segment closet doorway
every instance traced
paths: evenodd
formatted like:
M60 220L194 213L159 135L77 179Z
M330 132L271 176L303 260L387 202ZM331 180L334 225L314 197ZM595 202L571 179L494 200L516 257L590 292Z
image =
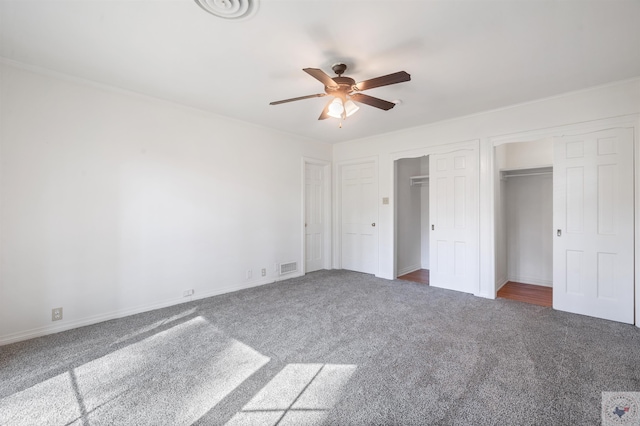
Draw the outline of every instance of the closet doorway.
M510 281L524 281L534 288L552 285L552 305L553 309L631 324L634 324L634 249L635 245L634 192L634 130L631 126L621 127L600 124L592 127L581 126L569 131L565 128L548 131L549 138L528 142L519 142L511 136L502 143L494 143L495 176L495 228L496 280L497 296L500 297ZM553 174L551 181L551 199L545 177L551 169ZM524 180L534 177L542 182L540 187ZM538 250L534 253L527 245L533 241ZM522 225L523 221L532 220L528 225ZM531 239L537 232L541 237Z
M393 161L394 179L394 245L395 277L401 277L415 271L428 272L430 286L468 293L477 294L479 290L479 203L478 191L479 141L468 141L412 151L412 155L397 154Z
M495 155L497 170L496 205L496 276L498 280L497 298L506 298L548 307L552 307L553 262L553 139L547 139L533 142L511 143L495 147Z
M395 161L395 179L396 255L396 275L398 279L426 284L429 285L429 235L430 231L429 210L429 160L428 156L413 158L403 158Z

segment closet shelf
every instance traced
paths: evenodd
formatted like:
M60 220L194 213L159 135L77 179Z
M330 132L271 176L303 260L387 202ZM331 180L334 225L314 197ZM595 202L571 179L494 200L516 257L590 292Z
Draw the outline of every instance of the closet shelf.
M501 178L523 177L527 176L548 175L553 175L553 167L536 167L538 168L520 169L507 169L501 171Z
M418 185L422 185L428 183L429 175L422 175L418 176L411 176L410 179L410 186Z

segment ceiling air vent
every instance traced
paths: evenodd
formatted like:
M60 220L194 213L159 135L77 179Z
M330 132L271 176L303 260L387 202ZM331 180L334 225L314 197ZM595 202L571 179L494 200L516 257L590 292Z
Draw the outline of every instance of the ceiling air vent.
M288 273L296 272L297 270L297 262L287 262L289 263L284 263L280 264L279 273L281 275L290 274Z
M194 0L198 5L207 12L224 19L237 20L244 20L254 15L258 7L258 0Z

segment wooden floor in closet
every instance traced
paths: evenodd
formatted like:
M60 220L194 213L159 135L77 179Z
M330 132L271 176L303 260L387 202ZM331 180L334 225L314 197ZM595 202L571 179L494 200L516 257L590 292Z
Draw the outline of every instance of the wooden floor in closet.
M421 269L398 277L397 279L402 280L420 283L424 284L429 285L429 270L425 269Z
M552 287L526 284L508 281L497 293L497 297L548 307L552 307Z

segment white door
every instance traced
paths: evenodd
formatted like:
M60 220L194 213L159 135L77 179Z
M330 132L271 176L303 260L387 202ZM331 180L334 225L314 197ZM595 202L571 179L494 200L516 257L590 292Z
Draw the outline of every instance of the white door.
M557 138L555 142L554 161L554 244L553 305L555 309L633 324L634 318L634 238L633 133L632 129L614 129L583 135Z
M377 193L376 164L372 162L358 164L346 165L341 168L341 258L342 268L365 273L375 274L377 270L378 251L377 212Z
M479 238L478 165L478 150L466 149L444 154L434 154L429 156L429 206L429 214L431 222L430 245L430 285L438 287L471 293L477 292L479 284Z
M325 198L324 191L325 184L324 179L324 165L305 163L305 272L312 272L323 268L324 260L323 255L325 250L324 231L325 226L324 207L323 202Z

